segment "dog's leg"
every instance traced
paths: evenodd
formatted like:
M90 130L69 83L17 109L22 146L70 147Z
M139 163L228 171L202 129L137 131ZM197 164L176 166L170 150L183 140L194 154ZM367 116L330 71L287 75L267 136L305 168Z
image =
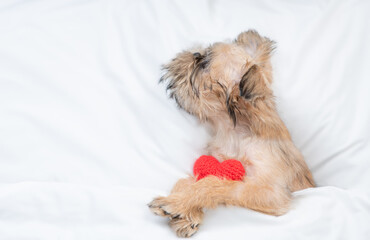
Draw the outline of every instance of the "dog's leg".
M284 214L288 210L291 197L290 193L286 187L279 187L274 181L274 184L269 184L261 179L257 180L247 179L244 181L235 181L223 180L212 176L196 181L193 177L179 180L168 197L159 197L153 200L149 205L150 209L157 215L166 216L170 218L170 225L176 232L178 236L185 237L189 237L197 231L198 227L202 220L203 216L202 208L214 208L221 204L239 206L251 209L276 216Z

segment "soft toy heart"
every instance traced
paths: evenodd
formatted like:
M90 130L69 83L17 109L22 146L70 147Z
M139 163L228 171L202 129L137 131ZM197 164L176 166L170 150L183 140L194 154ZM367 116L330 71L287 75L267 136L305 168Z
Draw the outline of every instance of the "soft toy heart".
M226 160L221 163L215 158L212 156L208 156L204 155L199 158L196 161L193 168L194 175L199 180L207 176L212 175L216 176L220 178L231 180L242 180L245 174L245 170L243 166L240 161L233 159Z

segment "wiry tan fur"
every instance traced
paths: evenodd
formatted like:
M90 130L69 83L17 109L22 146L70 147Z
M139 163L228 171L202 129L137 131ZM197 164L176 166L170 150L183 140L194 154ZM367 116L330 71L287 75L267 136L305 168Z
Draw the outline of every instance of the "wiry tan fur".
M213 137L207 148L206 154L215 156L221 161L228 159L239 159L245 167L247 174L243 181L230 181L211 176L195 181L194 177L179 180L169 196L155 198L149 205L150 209L157 215L169 217L171 226L176 232L178 236L189 237L195 233L202 221L204 208L214 208L221 204L239 206L251 209L268 214L278 216L287 212L291 201L291 192L314 186L314 182L311 174L300 152L295 146L287 129L277 113L271 88L272 78L272 70L270 60L270 56L273 49L273 42L254 31L248 31L240 34L233 43L216 43L205 49L197 49L197 51L185 51L179 54L168 64L164 66L166 72L161 81L168 81L168 88L171 97L175 99L179 106L188 112L198 117L201 121L210 125L213 131Z

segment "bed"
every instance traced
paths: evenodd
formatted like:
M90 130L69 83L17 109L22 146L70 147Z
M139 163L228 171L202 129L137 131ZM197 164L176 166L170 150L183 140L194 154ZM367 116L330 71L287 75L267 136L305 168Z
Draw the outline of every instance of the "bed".
M217 1L124 1L118 0L96 1L74 0L36 1L2 0L0 7L0 239L134 239L177 239L165 220L152 214L145 205L154 197L167 194L178 179L191 173L194 160L202 153L210 134L194 118L177 108L175 103L166 96L165 86L158 84L161 73L161 66L178 52L195 44L205 45L217 41L231 40L244 30L253 29L275 41L277 47L272 60L274 71L274 90L279 112L312 172L318 187L295 192L292 208L286 215L275 217L236 207L221 207L207 212L203 225L193 239L323 239L327 240L350 239L362 240L370 239L370 17L370 2L365 0L332 1L328 0L298 1L279 0Z

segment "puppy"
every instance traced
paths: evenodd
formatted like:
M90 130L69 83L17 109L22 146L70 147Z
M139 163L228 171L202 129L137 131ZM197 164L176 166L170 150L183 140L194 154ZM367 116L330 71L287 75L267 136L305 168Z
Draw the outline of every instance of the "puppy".
M291 192L315 186L311 173L306 164L301 153L295 146L287 129L277 112L271 87L272 79L272 72L270 57L274 47L274 42L265 37L260 36L255 30L240 33L232 43L215 43L207 48L181 52L174 59L164 66L165 73L160 81L168 84L167 89L180 108L197 117L201 122L209 124L212 130L212 138L207 147L205 154L214 156L221 161L228 159L237 159L242 162L246 170L246 175L243 181L232 181L209 176L198 181L193 177L181 179L176 183L169 196L156 198L148 205L151 211L160 216L168 217L170 225L180 237L190 237L196 232L203 218L203 208L216 208L219 204L238 206L276 216L282 215L288 211L292 196Z

